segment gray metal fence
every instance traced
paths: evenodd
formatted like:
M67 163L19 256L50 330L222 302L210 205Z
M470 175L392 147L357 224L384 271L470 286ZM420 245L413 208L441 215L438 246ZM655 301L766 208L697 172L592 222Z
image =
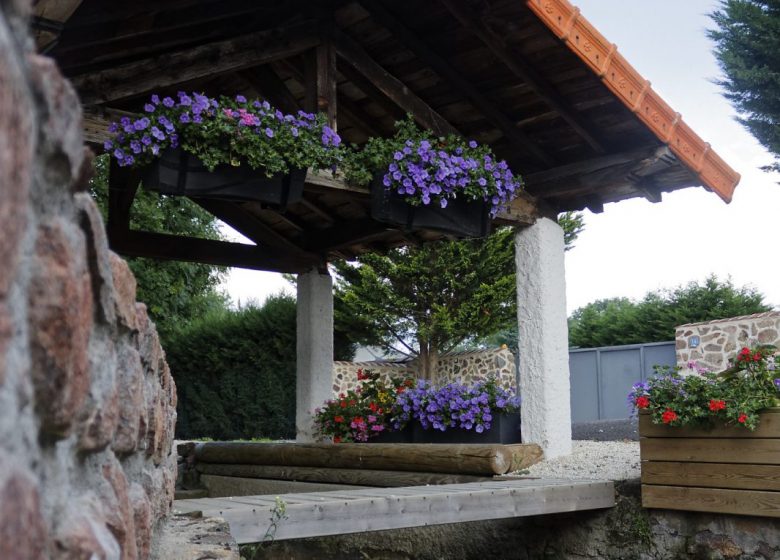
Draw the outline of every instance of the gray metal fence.
M630 410L627 403L627 396L633 384L640 380L645 381L653 372L653 365L667 365L674 366L676 362L674 341L642 344L584 349L570 349L569 356L571 379L571 404L572 422L580 422L604 419L617 419L630 417Z

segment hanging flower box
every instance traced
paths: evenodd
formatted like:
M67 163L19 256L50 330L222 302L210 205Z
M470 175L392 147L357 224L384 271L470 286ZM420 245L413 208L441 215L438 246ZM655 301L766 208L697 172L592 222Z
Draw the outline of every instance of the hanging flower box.
M244 96L212 98L196 93L179 92L177 99L155 95L144 106L145 115L132 119L126 116L108 128L115 136L103 146L116 160L120 167L135 167L140 168L144 187L164 194L243 201L256 201L283 208L302 199L307 168L320 169L331 168L341 161L344 151L340 137L326 123L325 116L299 111L296 115L285 114L261 100L248 101Z
M374 435L368 439L368 443L415 443L414 438L414 431L411 425L407 425L403 429L395 431L385 430Z
M167 195L174 195L242 201L256 201L283 208L302 200L306 169L296 169L286 173L277 173L269 177L261 170L253 169L246 165L219 164L211 171L196 157L179 148L169 148L143 169L141 177L144 187Z
M433 429L424 429L418 421L413 423L413 443L448 444L512 444L521 443L520 422L520 412L516 413L499 413L494 415L492 425L480 433L473 429L469 430L458 428L450 428L444 431Z
M463 198L451 199L446 207L434 205L412 205L395 190L385 188L382 182L382 178L378 177L371 184L371 217L378 221L401 227L406 230L427 229L462 237L474 238L487 236L490 232L490 205L483 200L467 200Z

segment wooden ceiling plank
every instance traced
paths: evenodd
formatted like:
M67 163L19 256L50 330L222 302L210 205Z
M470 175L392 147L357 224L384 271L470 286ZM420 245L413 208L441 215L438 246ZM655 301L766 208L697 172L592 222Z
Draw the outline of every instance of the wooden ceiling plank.
M355 245L376 240L386 235L392 229L385 225L368 218L335 225L330 228L313 233L303 245L311 252L325 254Z
M340 57L362 74L390 99L405 111L411 113L419 124L429 129L436 135L443 136L450 134L459 134L458 130L436 111L414 93L402 82L391 74L378 63L356 42L340 31L335 30L334 35L336 50Z
M374 0L361 0L361 4L371 15L374 20L396 36L405 47L413 52L418 58L463 95L495 126L500 129L505 136L518 146L523 148L541 162L548 166L554 164L554 160L537 145L522 131L486 97L464 77L462 73L451 66L447 61L434 51L420 38L419 34L414 32L399 20L380 3Z
M266 30L235 38L184 49L145 59L126 63L99 71L79 75L71 78L85 105L104 103L150 92L154 90L199 78L232 72L267 63L299 53L318 44L320 40L317 33L316 22L305 22L287 28Z
M301 108L296 98L289 90L282 79L275 72L270 65L265 65L241 71L239 74L261 97L268 99L270 103L287 113L295 113Z
M482 19L459 0L440 0L454 17L467 29L480 39L496 58L500 61L516 76L522 80L572 127L597 153L604 153L605 149L601 143L590 131L584 120L574 114L563 97L550 86L522 57L511 52L502 38L486 26Z
M33 9L33 17L30 25L35 31L35 40L38 50L45 53L55 47L58 42L64 26L82 2L82 0L38 0Z

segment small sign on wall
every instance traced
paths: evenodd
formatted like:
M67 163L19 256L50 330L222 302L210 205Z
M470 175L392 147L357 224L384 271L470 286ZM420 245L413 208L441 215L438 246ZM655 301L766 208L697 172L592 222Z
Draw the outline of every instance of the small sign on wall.
M696 348L699 346L700 342L700 337L697 335L696 335L689 337L688 342L689 349L690 348Z

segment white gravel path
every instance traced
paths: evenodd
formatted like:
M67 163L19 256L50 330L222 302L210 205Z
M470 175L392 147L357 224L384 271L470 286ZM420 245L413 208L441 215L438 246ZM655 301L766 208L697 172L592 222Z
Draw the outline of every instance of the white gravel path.
M532 466L526 471L520 471L509 475L517 475L554 478L623 480L640 477L640 466L639 443L631 441L624 442L574 441L572 455L543 461Z

